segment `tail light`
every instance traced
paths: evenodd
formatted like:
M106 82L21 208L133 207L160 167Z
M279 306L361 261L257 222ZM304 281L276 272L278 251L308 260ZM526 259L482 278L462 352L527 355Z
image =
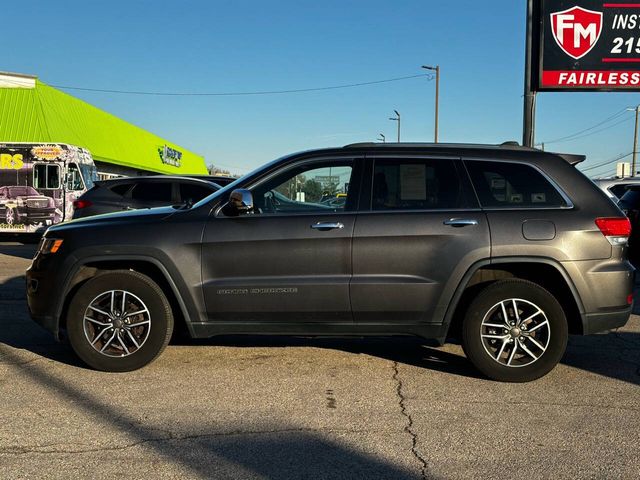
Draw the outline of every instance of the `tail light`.
M88 200L74 200L73 205L74 209L81 209L86 208L92 206L92 202Z
M631 224L629 218L598 218L594 221L602 233L607 239L611 245L626 245L631 232Z

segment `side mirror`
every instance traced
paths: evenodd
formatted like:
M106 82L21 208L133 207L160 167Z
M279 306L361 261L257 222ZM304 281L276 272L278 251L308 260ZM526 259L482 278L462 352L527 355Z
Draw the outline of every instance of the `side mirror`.
M246 214L252 212L254 208L253 195L248 189L236 189L231 192L228 203L224 208L224 213L230 216L234 216Z

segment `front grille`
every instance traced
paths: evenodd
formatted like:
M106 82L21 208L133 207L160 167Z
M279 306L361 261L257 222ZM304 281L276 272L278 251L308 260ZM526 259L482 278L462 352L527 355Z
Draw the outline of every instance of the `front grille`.
M26 202L27 207L32 208L45 208L49 205L47 204L49 203L47 199L27 199Z

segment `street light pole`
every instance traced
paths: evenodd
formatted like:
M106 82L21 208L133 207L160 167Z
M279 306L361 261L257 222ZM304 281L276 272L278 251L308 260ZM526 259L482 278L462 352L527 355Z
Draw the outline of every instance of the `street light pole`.
M637 149L638 135L638 124L640 108L640 104L634 108L627 108L626 111L635 111L635 128L634 133L633 152L632 161L631 176L635 178L636 172Z
M640 109L640 105L635 108L635 120L634 141L633 150L632 165L632 169L631 176L635 178L636 172L636 162L637 154L638 132L638 120Z
M435 95L435 121L434 142L438 144L438 133L439 111L439 88L440 72L440 68L437 64L435 67L424 65L423 64L422 68L435 71L436 79L435 77L436 82Z
M396 113L396 118L394 118L390 117L389 120L396 121L397 121L397 141L399 144L400 140L401 118L400 113L396 110L394 110L395 115Z
M384 134L380 133L379 134L380 139L379 137L377 140L382 141L384 143L386 143L386 138Z

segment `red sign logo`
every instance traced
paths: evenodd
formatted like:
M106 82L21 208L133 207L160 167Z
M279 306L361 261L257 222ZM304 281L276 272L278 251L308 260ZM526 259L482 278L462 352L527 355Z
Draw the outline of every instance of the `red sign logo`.
M598 40L602 31L602 13L588 10L580 7L573 7L573 8L551 14L551 23L553 36L556 42L565 53L577 60L584 56L594 47Z

